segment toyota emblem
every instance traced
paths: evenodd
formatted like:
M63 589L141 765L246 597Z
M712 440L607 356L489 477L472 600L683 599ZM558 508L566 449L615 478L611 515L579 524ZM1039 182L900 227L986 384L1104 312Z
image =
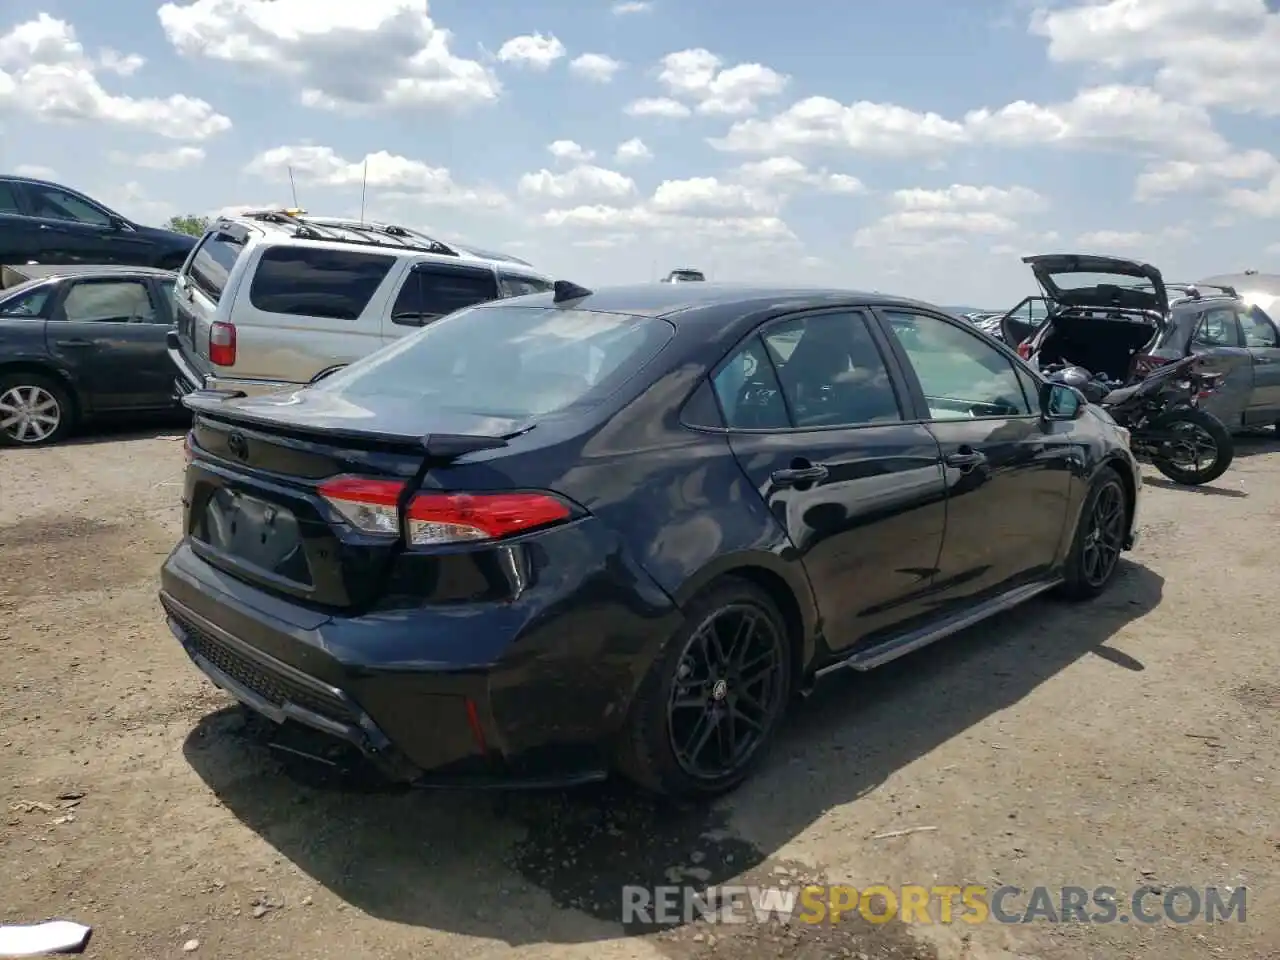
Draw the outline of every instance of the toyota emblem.
M229 434L227 441L227 447L230 453L242 460L246 460L248 456L248 447L246 437L241 433L237 431Z

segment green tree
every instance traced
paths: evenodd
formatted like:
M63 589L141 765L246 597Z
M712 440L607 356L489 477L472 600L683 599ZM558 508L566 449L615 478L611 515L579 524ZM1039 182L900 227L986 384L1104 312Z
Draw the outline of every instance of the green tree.
M165 225L166 229L200 238L207 230L210 222L208 217L189 214L187 215L171 217Z

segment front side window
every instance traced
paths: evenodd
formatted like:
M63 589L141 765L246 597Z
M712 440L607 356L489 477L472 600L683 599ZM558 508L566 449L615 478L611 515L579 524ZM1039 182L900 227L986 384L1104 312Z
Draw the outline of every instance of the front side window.
M1197 325L1193 340L1195 345L1211 347L1226 346L1234 347L1242 345L1242 339L1235 309L1228 307L1206 310Z
M225 233L211 232L202 240L190 262L187 272L190 284L212 302L217 303L225 288L230 272L245 248L243 241Z
M549 281L533 277L503 273L501 278L505 296L514 297L543 293L551 291L554 285Z
M63 313L68 322L115 322L146 323L155 322L155 309L146 285L136 281L84 281L75 284L67 294L63 304Z
M265 250L256 268L250 290L250 301L256 309L270 313L354 321L359 317L395 262L394 256L313 247L276 245Z
M420 325L463 308L498 298L498 288L493 274L486 270L463 270L444 268L419 268L411 271L400 291L392 310L393 323L408 325Z
M107 212L79 197L66 191L55 188L32 185L27 188L33 207L33 212L36 217L71 221L99 226L111 226L111 217Z
M674 328L663 319L516 305L500 301L454 312L323 379L313 389L366 405L381 400L422 415L424 426L434 414L454 413L525 420L592 405L610 395L657 355L674 335Z
M930 419L942 420L981 417L1004 417L1030 415L1032 409L1010 359L983 339L937 317L903 311L886 311L886 316L914 369L928 404Z
M1280 337L1275 326L1261 307L1255 305L1245 309L1239 316L1246 346L1257 348L1273 348L1280 347Z

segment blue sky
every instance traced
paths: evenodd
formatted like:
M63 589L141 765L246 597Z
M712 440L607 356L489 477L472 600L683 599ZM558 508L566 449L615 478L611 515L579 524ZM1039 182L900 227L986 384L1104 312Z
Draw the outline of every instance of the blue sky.
M145 222L237 206L291 201L290 167L301 204L314 213L357 214L367 167L367 215L518 253L553 274L591 284L647 280L677 266L699 266L714 278L823 283L886 290L951 304L1007 305L1033 290L1020 254L1057 250L1114 253L1152 261L1176 280L1250 268L1280 270L1280 15L1263 0L1119 0L1082 4L1000 0L777 4L754 0L547 0L172 0L7 0L0 8L0 169L48 175Z

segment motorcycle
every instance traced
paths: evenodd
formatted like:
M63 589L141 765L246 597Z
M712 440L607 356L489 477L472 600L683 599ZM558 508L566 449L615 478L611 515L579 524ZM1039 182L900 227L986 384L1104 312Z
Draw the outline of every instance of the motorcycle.
M1129 431L1133 452L1147 459L1168 478L1181 485L1203 485L1216 479L1228 470L1234 456L1234 444L1229 431L1217 417L1200 406L1201 401L1212 394L1223 374L1202 370L1202 357L1192 356L1157 368L1144 378L1127 386L1074 365L1058 364L1044 370L1050 380L1077 388L1089 401L1103 408L1119 425Z

